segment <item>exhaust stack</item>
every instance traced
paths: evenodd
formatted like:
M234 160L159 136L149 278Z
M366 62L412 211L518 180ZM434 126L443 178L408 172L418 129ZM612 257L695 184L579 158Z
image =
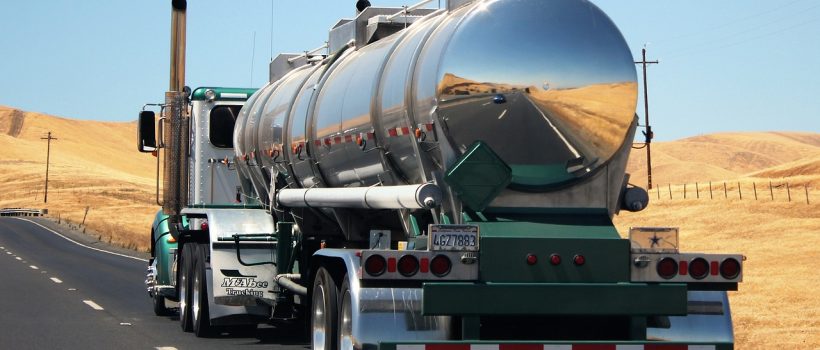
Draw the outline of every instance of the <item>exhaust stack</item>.
M169 91L165 93L166 115L163 121L164 125L164 140L166 145L163 201L163 212L171 217L171 223L177 223L182 209L188 202L187 152L188 126L185 86L186 15L187 0L172 0L171 36L170 57L170 76Z

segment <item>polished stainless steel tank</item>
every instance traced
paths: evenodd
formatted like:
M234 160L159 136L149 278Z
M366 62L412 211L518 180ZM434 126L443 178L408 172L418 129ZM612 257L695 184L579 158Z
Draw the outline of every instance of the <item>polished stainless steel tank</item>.
M243 108L235 129L235 143L241 176L253 184L258 197L267 198L272 177L282 175L292 187L344 187L416 184L441 180L441 175L475 140L483 140L512 168L512 189L520 194L502 195L502 201L525 201L520 193L541 194L559 190L591 176L628 148L634 128L637 87L633 58L622 35L610 19L591 2L576 0L481 0L453 10L439 10L416 21L406 29L366 45L348 47L323 60L304 65L258 91ZM625 156L617 160L625 165Z

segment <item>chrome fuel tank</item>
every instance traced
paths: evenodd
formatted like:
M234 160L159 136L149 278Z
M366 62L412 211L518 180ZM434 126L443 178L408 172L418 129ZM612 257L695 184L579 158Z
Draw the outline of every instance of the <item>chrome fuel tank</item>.
M298 68L258 92L244 107L235 131L237 157L247 163L239 169L259 187L272 171L286 174L292 185L303 187L333 187L416 184L425 182L445 171L476 139L486 142L512 169L514 190L524 193L543 193L562 188L595 173L614 159L625 164L626 157L616 157L631 140L637 96L636 74L632 56L620 32L607 16L590 2L577 0L481 0L453 10L439 10L413 22L411 26L366 45L350 46L322 61Z

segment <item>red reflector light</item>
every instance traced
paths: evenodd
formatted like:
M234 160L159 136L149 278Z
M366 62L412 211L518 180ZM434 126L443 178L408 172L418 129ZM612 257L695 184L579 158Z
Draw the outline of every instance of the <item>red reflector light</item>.
M560 255L556 254L552 254L550 257L550 263L553 265L558 265L561 263L561 259Z
M727 279L733 279L738 277L740 273L741 269L741 265L740 265L739 261L733 258L726 258L720 265L720 272L721 276Z
M528 254L526 257L526 261L528 265L535 265L537 262L537 256L533 254Z
M208 230L209 228L208 222L207 221L203 221L200 225L200 229L204 231Z
M696 279L702 279L708 276L709 272L709 263L705 259L701 258L695 258L689 262L689 272L690 276Z
M450 272L451 268L451 262L449 258L444 255L436 255L430 262L430 270L435 276L442 277L446 275Z
M578 266L581 266L585 264L585 258L584 256L579 254L574 256L573 259L574 264Z
M428 273L429 271L429 264L430 262L428 258L422 258L420 262L420 272L423 273Z
M406 255L401 257L398 261L398 265L397 267L400 274L406 277L409 277L414 275L418 272L419 268L419 261L415 256L411 255Z
M718 275L719 265L717 261L712 261L710 264L710 274L714 276Z
M372 276L378 276L384 273L386 269L387 262L386 262L385 258L379 255L372 255L366 259L365 264L365 272Z
M396 259L392 257L390 258L388 258L387 267L387 271L391 273L395 272L396 270Z
M679 264L679 274L682 275L687 275L688 273L688 262L686 261L680 261Z
M667 257L660 260L657 265L657 272L662 278L666 279L670 279L676 276L678 272L678 264L673 258Z

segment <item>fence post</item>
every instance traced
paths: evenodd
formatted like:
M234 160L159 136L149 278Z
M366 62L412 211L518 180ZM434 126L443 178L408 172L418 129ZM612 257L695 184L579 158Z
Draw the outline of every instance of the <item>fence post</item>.
M757 183L753 182L753 188L755 200L758 200L758 198L756 190L756 184Z
M806 199L806 203L809 204L810 204L808 191L807 186L808 185L804 184L804 187Z
M740 181L738 181L738 188L739 194L739 198L740 200L744 199L742 197L742 191L740 183Z
M713 199L712 184L711 180L710 182L709 180L709 187L710 199Z
M683 187L683 198L686 199L687 197L686 185L684 182Z
M728 198L728 196L726 183L725 180L723 184L724 190L724 194L725 198Z
M670 200L672 199L671 184L668 184L668 191Z
M89 209L91 207L87 206L85 209L85 211L83 219L81 225L85 226L85 223Z
M699 187L698 182L695 183L696 187L696 198L699 199Z
M789 203L791 200L789 184L790 183L786 182L787 193L788 197L788 198Z
M772 201L774 200L772 186L771 179L769 182L769 186L771 199Z
M660 186L658 186L657 188L656 186L657 197L658 195L658 200L662 199L661 198L660 191Z

